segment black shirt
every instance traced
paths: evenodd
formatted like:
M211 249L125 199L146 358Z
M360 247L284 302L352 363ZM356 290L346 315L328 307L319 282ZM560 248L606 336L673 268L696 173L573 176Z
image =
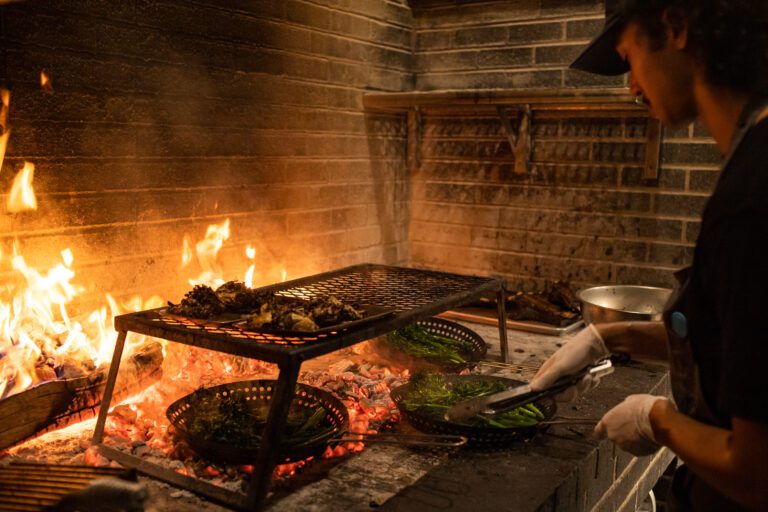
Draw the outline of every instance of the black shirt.
M693 270L694 288L697 292L695 314L691 321L691 339L695 357L699 365L704 397L720 426L730 427L730 416L736 416L751 420L768 422L768 394L764 389L768 368L767 314L768 300L768 221L768 121L762 121L748 132L720 177L717 186L704 211L701 230L696 246Z

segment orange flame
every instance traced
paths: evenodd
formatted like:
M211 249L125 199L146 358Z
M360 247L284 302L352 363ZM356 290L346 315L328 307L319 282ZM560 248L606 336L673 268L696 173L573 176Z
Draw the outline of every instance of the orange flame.
M185 235L183 240L181 268L184 268L188 266L192 260L193 254L191 248L191 241L189 235Z
M116 302L108 295L109 309L102 307L85 316L79 321L70 317L66 306L84 289L72 283L76 273L72 268L74 257L70 249L61 250L61 261L44 273L29 266L14 243L11 267L20 277L16 284L8 283L0 291L0 397L19 392L36 383L57 377L54 367L61 371L86 373L109 361L112 355L115 339L113 317L122 312ZM135 311L163 304L159 299L154 297L145 303L139 299L128 306ZM132 340L131 344L142 342L143 338L137 337ZM69 378L65 372L60 378Z
M0 103L1 101L0 110L0 170L1 170L5 155L10 134L10 130L8 126L8 117L9 105L10 91L4 89L0 89Z
M32 183L34 172L34 165L29 162L25 162L22 170L18 172L13 182L7 201L7 210L11 213L17 213L28 210L37 210L37 203Z
M43 69L40 74L40 83L41 87L44 91L48 93L52 93L53 89L51 80L48 74Z
M198 260L202 268L202 274L196 279L189 279L190 285L204 284L216 288L225 282L222 276L223 272L217 261L217 255L223 244L230 236L230 220L226 219L222 224L213 224L208 226L205 237L195 245Z
M253 277L255 270L255 264L251 264L246 272L244 280L244 284L249 288L253 288ZM248 245L245 251L247 257L251 260L255 260L256 254L256 250L254 246Z

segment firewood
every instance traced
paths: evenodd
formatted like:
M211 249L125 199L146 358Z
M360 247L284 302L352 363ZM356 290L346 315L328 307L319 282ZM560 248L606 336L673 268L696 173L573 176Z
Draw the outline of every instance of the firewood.
M93 417L97 414L107 377L108 367L101 367L91 374L76 378L47 381L6 398L0 399L0 418L4 418L0 425L0 449L4 449L20 442L49 431L58 429ZM146 388L158 380L162 375L162 365L163 359L162 346L157 342L148 342L122 362L113 397L113 404Z
M510 319L523 321L528 320L536 321L552 325L561 326L567 325L576 319L577 314L570 311L565 311L552 304L542 297L537 294L520 292L510 298L508 302L508 314Z

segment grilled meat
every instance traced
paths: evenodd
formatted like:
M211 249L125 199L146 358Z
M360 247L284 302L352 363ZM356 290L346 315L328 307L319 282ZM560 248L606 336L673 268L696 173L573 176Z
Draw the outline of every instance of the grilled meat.
M212 288L204 285L196 285L192 290L187 293L178 305L168 302L168 313L195 318L206 319L223 313L226 308Z
M558 326L564 326L570 324L578 318L578 313L564 310L546 300L546 298L537 293L529 293L519 292L510 298L507 304L509 318L515 320L532 320Z

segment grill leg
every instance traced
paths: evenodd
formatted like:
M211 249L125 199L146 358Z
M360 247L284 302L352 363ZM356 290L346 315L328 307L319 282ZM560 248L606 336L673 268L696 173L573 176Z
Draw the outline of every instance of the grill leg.
M101 444L106 420L117 378L120 363L127 335L127 331L119 331L114 350L102 399L92 440L92 445L97 445Z
M263 431L262 440L255 465L251 483L246 499L247 509L252 510L258 510L266 497L272 478L272 473L277 462L284 430L290 406L295 392L295 388L301 363L297 361L281 367L271 401L269 415Z
M506 298L506 287L502 284L500 289L497 293L498 316L499 334L500 345L502 361L505 363L509 363L509 351L507 335L507 324L506 326L507 317L505 304Z

